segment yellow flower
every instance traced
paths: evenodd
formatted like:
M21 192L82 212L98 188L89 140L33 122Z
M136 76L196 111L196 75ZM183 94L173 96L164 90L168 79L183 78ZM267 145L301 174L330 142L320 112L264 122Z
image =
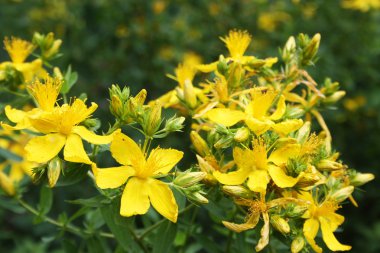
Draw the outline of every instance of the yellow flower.
M244 183L248 178L247 185L250 190L257 192L265 192L268 184L271 178L277 186L283 188L292 187L302 178L304 173L302 172L295 178L287 175L283 169L289 159L292 158L297 157L300 151L300 144L287 144L280 147L273 151L267 159L267 152L265 143L261 140L255 140L253 143L253 150L248 149L234 148L233 153L233 157L238 169L232 172L224 173L217 171L213 173L214 177L221 183L227 185L239 185Z
M301 127L303 123L301 119L286 120L278 123L273 122L280 120L284 114L286 109L285 98L281 95L278 100L275 111L271 113L268 112L277 96L277 93L271 90L254 88L252 101L247 105L244 112L239 110L224 108L218 108L212 109L205 114L213 122L224 125L228 127L232 126L243 120L244 120L246 124L256 135L260 135L271 129L272 129L279 134L285 136Z
M0 70L4 70L8 66L14 67L14 68L22 73L24 78L25 83L32 81L35 76L42 77L46 75L46 71L43 68L43 64L41 59L37 59L31 62L25 62L26 58L32 53L35 48L33 44L27 41L18 38L12 37L11 39L5 38L4 43L4 48L8 53L12 61L13 62L3 62L0 66Z
M161 181L155 178L166 174L180 161L183 156L182 152L172 149L165 149L157 148L152 150L147 160L137 144L129 137L121 133L116 133L110 147L113 158L123 166L104 169L98 169L93 163L93 169L98 187L102 189L113 188L117 188L126 183L121 200L120 214L127 217L140 214L145 214L148 210L151 204L163 216L173 222L177 222L178 211L178 207L173 194L168 185Z
M92 163L85 151L83 146L82 139L94 144L105 144L110 143L112 139L112 135L104 136L100 136L95 134L79 124L88 118L96 109L98 107L94 102L88 109L83 101L79 99L75 99L71 105L65 104L60 107L56 107L51 111L29 116L29 119L33 128L46 135L35 137L29 141L25 148L27 152L27 159L34 162L45 163L55 157L61 150L64 146L64 150L63 154L66 161L90 164Z
M39 114L45 111L49 112L53 111L55 105L62 85L62 81L58 78L45 77L44 83L38 80L27 86L29 91L33 97L38 107L26 112L22 110L15 109L8 105L5 108L5 113L7 117L11 122L16 123L15 127L3 123L2 126L7 129L12 130L20 130L30 128L31 124L28 117Z
M322 253L322 249L317 245L314 239L319 231L319 227L321 228L322 234L323 239L329 249L333 251L347 251L351 249L351 246L342 244L338 242L333 233L344 221L344 217L334 212L341 207L338 204L335 200L330 198L326 199L320 203L315 200L312 195L308 192L303 192L299 197L310 202L308 211L304 214L304 218L306 218L306 220L303 227L303 231L306 239L315 252Z
M225 45L229 51L230 57L226 58L226 62L231 61L239 63L244 64L248 63L249 61L256 60L256 57L252 56L243 56L249 46L251 41L251 35L247 31L235 30L230 30L228 36L219 38L225 43ZM197 67L198 70L208 73L216 70L218 62L214 62L209 64L199 64ZM264 60L264 65L269 67L273 65L273 64L277 62L277 58L269 58Z

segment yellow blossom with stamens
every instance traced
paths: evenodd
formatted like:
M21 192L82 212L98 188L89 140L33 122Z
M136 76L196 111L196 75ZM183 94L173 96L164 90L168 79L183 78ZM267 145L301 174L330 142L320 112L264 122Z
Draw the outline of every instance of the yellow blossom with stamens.
M37 59L31 62L25 62L26 58L32 53L35 48L33 44L27 41L17 38L13 37L10 39L5 37L4 44L4 48L8 53L11 59L11 62L4 62L0 64L0 70L4 70L9 66L14 67L15 69L23 74L24 80L25 83L30 82L35 76L42 77L46 75L46 71L43 68L43 64L41 59Z
M157 179L159 176L168 174L173 167L183 158L183 152L173 149L165 149L157 148L152 150L146 160L144 153L136 143L129 137L121 133L116 133L111 144L110 149L112 156L119 163L123 166L101 169L97 168L96 164L92 164L97 186L102 189L113 188L117 188L126 183L121 199L120 215L129 217L134 215L145 214L148 210L151 204L163 216L173 222L177 222L178 210L178 206L171 190L167 184Z
M26 158L31 161L42 163L46 163L53 158L64 148L63 154L66 161L79 163L92 164L83 146L82 139L83 139L90 143L99 145L102 144L107 144L111 142L113 135L103 136L97 135L79 124L89 117L97 109L97 104L93 103L88 109L83 101L76 98L72 104L65 104L61 106L54 107L52 111L48 112L44 112L30 116L29 120L33 128L46 135L33 137L28 143L25 148L27 152Z
M306 218L303 228L304 235L307 241L314 251L318 253L322 252L322 248L317 245L314 239L316 236L320 227L322 232L322 237L328 248L333 251L347 251L351 249L351 246L341 244L335 237L333 233L344 221L344 217L341 215L335 213L340 207L338 202L333 199L329 198L324 200L320 203L314 199L310 192L304 192L298 197L310 202L309 208L303 217Z
M232 172L224 173L217 171L213 173L214 177L221 183L225 185L238 185L243 184L247 179L247 185L250 190L257 192L265 192L270 179L274 181L276 185L282 188L292 187L303 177L304 173L302 172L295 178L286 174L285 170L283 168L286 163L289 159L297 156L300 151L300 144L288 144L278 148L275 150L267 157L267 152L265 142L261 139L253 141L253 150L248 149L234 148L233 155L234 160L237 166L237 170Z
M232 126L243 120L246 124L256 135L260 135L271 129L272 129L279 134L285 136L301 127L304 122L300 119L287 120L276 123L274 122L281 119L286 110L285 96L280 95L276 104L276 108L271 114L269 111L272 105L277 97L277 93L271 90L258 88L253 89L252 101L245 107L245 111L227 108L215 108L208 111L205 116L207 116L213 122L224 125L228 127Z
M28 117L39 114L45 111L49 112L53 111L55 105L62 85L61 79L57 78L46 77L43 82L37 80L31 84L27 86L27 88L33 97L38 107L33 109L29 111L20 110L13 108L8 104L5 108L5 113L7 117L11 122L16 123L15 127L3 123L2 126L8 129L20 130L30 128L31 124Z

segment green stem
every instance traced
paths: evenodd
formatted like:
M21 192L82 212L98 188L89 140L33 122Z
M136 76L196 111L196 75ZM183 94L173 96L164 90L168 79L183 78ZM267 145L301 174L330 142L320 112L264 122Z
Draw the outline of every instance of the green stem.
M224 252L229 253L231 249L231 245L232 241L233 232L234 231L230 230L229 231L226 247L226 251Z
M87 230L83 230L75 226L70 224L66 224L45 216L43 219L47 222L51 224L61 228L65 231L75 234L80 237L83 237L83 234L91 235L94 233L92 232ZM40 216L38 211L23 200L19 198L17 200L21 206L31 213L36 216ZM113 234L109 233L101 232L99 232L99 235L106 238L115 238Z
M184 252L185 250L186 242L188 239L189 234L193 231L190 230L192 230L193 224L197 215L198 211L198 209L195 209L195 210L192 214L190 221L190 225L189 223L188 228L185 232L185 235L184 242L181 248L180 252Z
M138 238L141 240L147 235L151 232L155 230L158 227L164 222L166 221L165 217L164 219L162 219L146 229L145 231L141 233L141 234ZM181 210L178 214L181 214L189 210L193 207L194 207L194 204L190 204L190 205Z

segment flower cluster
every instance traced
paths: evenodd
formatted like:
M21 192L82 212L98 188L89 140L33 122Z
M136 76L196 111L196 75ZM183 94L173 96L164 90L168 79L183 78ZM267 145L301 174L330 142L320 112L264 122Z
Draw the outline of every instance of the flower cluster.
M110 111L115 119L105 134L96 134L102 121L91 117L99 105L93 103L86 105L87 97L66 97L78 77L70 68L63 74L49 62L59 56L60 40L55 40L53 34L43 35L36 33L31 43L17 38L5 39L4 45L12 61L0 63L0 82L7 93L25 98L22 102L13 98L4 107L5 121L1 122L0 143L0 155L6 158L0 165L0 186L8 195L17 197L22 206L22 180L26 174L35 182L54 187L73 170L91 178L104 202L95 204L97 208L117 200L120 215L127 217L146 214L151 205L159 214L176 224L180 210L173 189L195 204L207 204L206 191L215 190L219 196L228 196L241 213L230 220L223 220L223 225L232 231L241 232L261 227L256 252L267 246L274 231L285 238L292 253L310 249L322 252L315 239L320 229L325 243L331 251L350 250L352 246L341 244L333 235L345 218L336 212L347 199L357 206L352 194L356 188L372 180L374 175L360 173L344 164L331 146L332 137L320 110L332 105L346 94L339 89L339 84L328 79L320 87L305 69L309 66L314 65L321 35L290 37L281 51L281 68L277 68L279 59L274 57L262 59L246 54L251 42L251 35L244 31L232 30L227 36L221 38L230 53L226 56L221 55L218 61L202 65L199 57L189 54L170 77L179 84L176 88L154 101L146 104L147 91L143 89L133 97L128 88L114 85L109 89ZM174 169L184 156L183 152L172 148L151 147L153 141L182 130L185 118L174 116L164 121L162 109L171 106L192 120L190 138L196 153L197 164L187 171ZM118 163L101 169L97 158L105 151ZM125 134L129 128L135 130L143 137L141 145ZM24 62L37 46L40 50L35 61ZM143 250L143 234L134 238ZM77 230L65 223L64 227L79 234ZM111 218L110 228L116 227ZM48 219L55 225L62 224ZM40 216L47 214L40 210Z
M228 56L221 55L218 61L208 64L186 61L177 67L174 78L178 83L178 88L157 99L165 105L178 108L193 118L191 140L197 155L199 169L207 174L204 181L212 187L220 187L244 212L246 217L241 224L238 220L222 222L229 229L238 232L256 228L262 216L261 237L255 249L259 251L269 244L271 231L275 230L284 235L293 253L310 247L316 252L322 252L322 248L316 244L315 239L320 228L324 242L331 251L350 250L350 246L339 243L333 233L344 222L344 217L336 213L346 199L357 205L352 195L355 188L373 179L373 174L361 174L350 168L339 159L339 154L331 148L332 138L325 122L319 111L338 101L345 93L339 90L339 84L328 79L320 87L305 69L314 64L320 41L319 33L311 38L301 33L297 39L291 36L282 50L281 60L283 64L280 69L275 68L278 58L261 59L245 53L251 42L251 35L244 31L233 30L225 37L221 38L229 52ZM197 73L211 73L204 79L200 79L197 86L195 81Z

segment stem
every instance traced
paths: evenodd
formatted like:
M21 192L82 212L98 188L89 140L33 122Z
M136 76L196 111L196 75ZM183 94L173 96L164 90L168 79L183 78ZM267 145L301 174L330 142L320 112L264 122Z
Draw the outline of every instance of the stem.
M141 235L137 238L140 240L141 240L147 235L162 224L162 223L167 220L165 219L166 218L162 219L146 229L145 231L141 233ZM181 210L178 214L181 214L189 210L193 207L194 207L194 204L190 204L190 205Z
M61 228L65 231L70 232L79 236L79 237L83 237L83 234L91 235L94 233L92 232L87 230L83 230L73 225L63 223L53 219L45 216L44 221ZM18 198L17 200L21 206L31 213L36 216L39 216L39 212L34 208L24 201L22 199ZM113 234L104 232L99 232L99 235L106 238L115 238Z
M184 244L183 245L181 248L180 252L184 252L187 239L188 239L188 235L191 233L192 227L193 224L197 215L198 211L198 209L195 209L195 210L192 214L190 221L190 225L189 223L188 228L185 232Z
M224 252L228 253L230 252L232 240L233 232L234 231L230 230L229 231L226 247L226 251Z

